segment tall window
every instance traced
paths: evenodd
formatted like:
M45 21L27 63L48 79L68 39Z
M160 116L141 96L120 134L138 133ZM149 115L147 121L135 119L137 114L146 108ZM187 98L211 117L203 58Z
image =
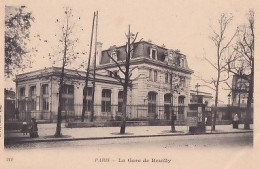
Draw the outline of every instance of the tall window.
M179 96L178 99L178 104L184 104L185 98L185 96Z
M21 87L20 90L20 98L23 97L25 97L25 87Z
M123 91L119 91L118 96L118 112L122 112L123 96Z
M62 94L62 110L65 111L74 111L74 86L72 85L66 85L66 83L63 87Z
M156 95L158 95L154 92L149 92L148 95L148 113L156 113Z
M74 94L74 86L72 85L66 85L66 83L63 87L63 89L62 93L65 94Z
M157 72L158 71L154 70L154 80L156 83L157 79Z
M152 71L150 68L149 73L149 80L152 81L153 80Z
M151 49L150 53L151 51L150 56L152 59L157 59L157 50L155 49Z
M49 94L48 96L49 93L48 84L43 84L42 87L42 110L44 110L48 111L49 109Z
M29 98L30 96L29 109L32 110L36 110L36 86L31 86L30 89L30 93Z
M48 84L43 84L42 87L42 94L44 95L49 93L48 86Z
M45 98L44 96L43 101L43 105L42 109L45 110L49 110L49 98Z
M62 98L62 111L74 111L74 98Z
M103 89L102 92L102 112L110 112L111 110L111 90L105 89Z
M185 118L183 116L184 112L184 108L185 96L179 96L178 99L178 105L179 103L178 110L178 114L180 114L179 119L183 118L181 119Z
M170 84L172 84L173 79L173 75L171 73L170 75Z
M169 94L165 94L164 97L164 103L169 104L171 103L172 95L168 93Z
M155 59L156 55L156 50L152 50L152 58Z
M185 87L185 77L181 76L180 79L180 87Z
M172 94L168 93L164 95L164 107L165 119L169 120L170 118L170 112L171 114L170 110L172 109L170 109L172 101Z
M165 83L168 83L168 73L165 73Z
M36 86L31 86L30 89L30 96L36 96Z
M92 88L91 87L87 87L87 89L86 93L87 91L86 95L86 99L87 103L86 108L87 106L87 111L91 111L92 99Z

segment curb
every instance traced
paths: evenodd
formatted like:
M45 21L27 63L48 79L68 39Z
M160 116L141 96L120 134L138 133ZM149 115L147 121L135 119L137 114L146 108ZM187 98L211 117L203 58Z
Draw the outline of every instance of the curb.
M5 139L4 144L6 145L10 144L23 143L30 143L47 142L52 142L69 141L73 141L90 140L94 140L111 139L115 139L132 138L136 138L153 137L161 137L166 136L164 137L171 136L180 136L197 135L212 135L217 134L215 135L222 134L228 134L245 133L253 133L253 130L248 130L246 131L228 132L209 133L203 133L197 134L189 133L171 134L166 134L148 135L132 135L128 136L108 137L93 137L85 138L87 137L81 138L57 138L45 139L31 140L25 139L27 140L18 140L20 139L11 140L11 138L7 139Z

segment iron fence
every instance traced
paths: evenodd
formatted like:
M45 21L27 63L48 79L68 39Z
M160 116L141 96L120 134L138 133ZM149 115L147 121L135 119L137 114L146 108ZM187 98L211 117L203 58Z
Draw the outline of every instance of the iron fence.
M184 120L184 112L187 111L187 106L182 105L178 106L168 106L170 105L156 106L152 108L154 109L149 109L149 105L127 105L126 108L126 119L129 120L137 121L142 120L170 120L172 115L172 113L176 114L178 120ZM108 111L101 111L104 110L101 105L94 105L94 121L95 119L104 120L121 120L122 116L122 112L120 111L121 109L119 105L110 105ZM82 113L82 104L75 104L74 107L74 111L65 111L64 114L66 119L68 119L73 120L73 119L77 120L81 119ZM90 110L89 110L85 112L85 118L90 120L91 114ZM149 111L152 110L152 112Z
M135 121L136 120L171 120L172 113L176 114L178 120L184 120L185 118L184 114L187 110L187 106L182 105L174 106L168 105L153 105L153 109L149 108L149 105L126 105L126 119ZM52 121L57 119L57 110L54 112L43 110L38 110L41 108L36 108L35 103L28 101L22 100L18 102L19 107L19 120L24 121L30 121L31 118L35 118L38 120L45 120ZM94 113L93 120L121 120L122 116L122 105L94 105ZM82 115L82 111L83 105L81 104L66 104L62 109L62 118L66 120L77 120L81 119ZM87 105L87 109L85 112L85 119L90 119L91 115L90 110L91 106Z

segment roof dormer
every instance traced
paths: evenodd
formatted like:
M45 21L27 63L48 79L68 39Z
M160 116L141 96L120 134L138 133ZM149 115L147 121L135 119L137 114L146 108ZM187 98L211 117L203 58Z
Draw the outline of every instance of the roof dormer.
M155 60L159 59L157 57L157 46L156 45L152 45L150 48L150 58Z
M165 58L164 62L168 63L170 65L174 65L175 63L176 54L174 50L172 49L167 50L164 54L165 54Z
M111 63L115 62L112 60L118 61L118 51L116 46L114 45L109 48L110 51L110 55L113 59L110 58L110 63Z

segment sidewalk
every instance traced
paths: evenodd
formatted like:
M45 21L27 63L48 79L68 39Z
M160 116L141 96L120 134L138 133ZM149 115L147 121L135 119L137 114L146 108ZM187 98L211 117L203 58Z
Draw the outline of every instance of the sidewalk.
M126 127L126 134L122 135L119 135L120 127L106 127L84 128L65 128L65 124L62 124L62 133L63 137L59 138L55 138L54 135L56 127L55 123L51 124L38 124L39 136L38 138L30 138L29 135L23 135L22 133L18 133L6 132L5 135L5 143L15 143L38 142L62 141L88 140L101 139L123 138L144 137L172 136L191 135L188 130L188 126L175 126L177 132L174 133L170 132L171 126L132 126ZM253 132L253 125L250 126L251 130L243 130L244 125L240 124L238 129L233 129L231 125L217 125L215 131L211 132L211 127L207 126L207 130L205 134L219 134L238 133Z

